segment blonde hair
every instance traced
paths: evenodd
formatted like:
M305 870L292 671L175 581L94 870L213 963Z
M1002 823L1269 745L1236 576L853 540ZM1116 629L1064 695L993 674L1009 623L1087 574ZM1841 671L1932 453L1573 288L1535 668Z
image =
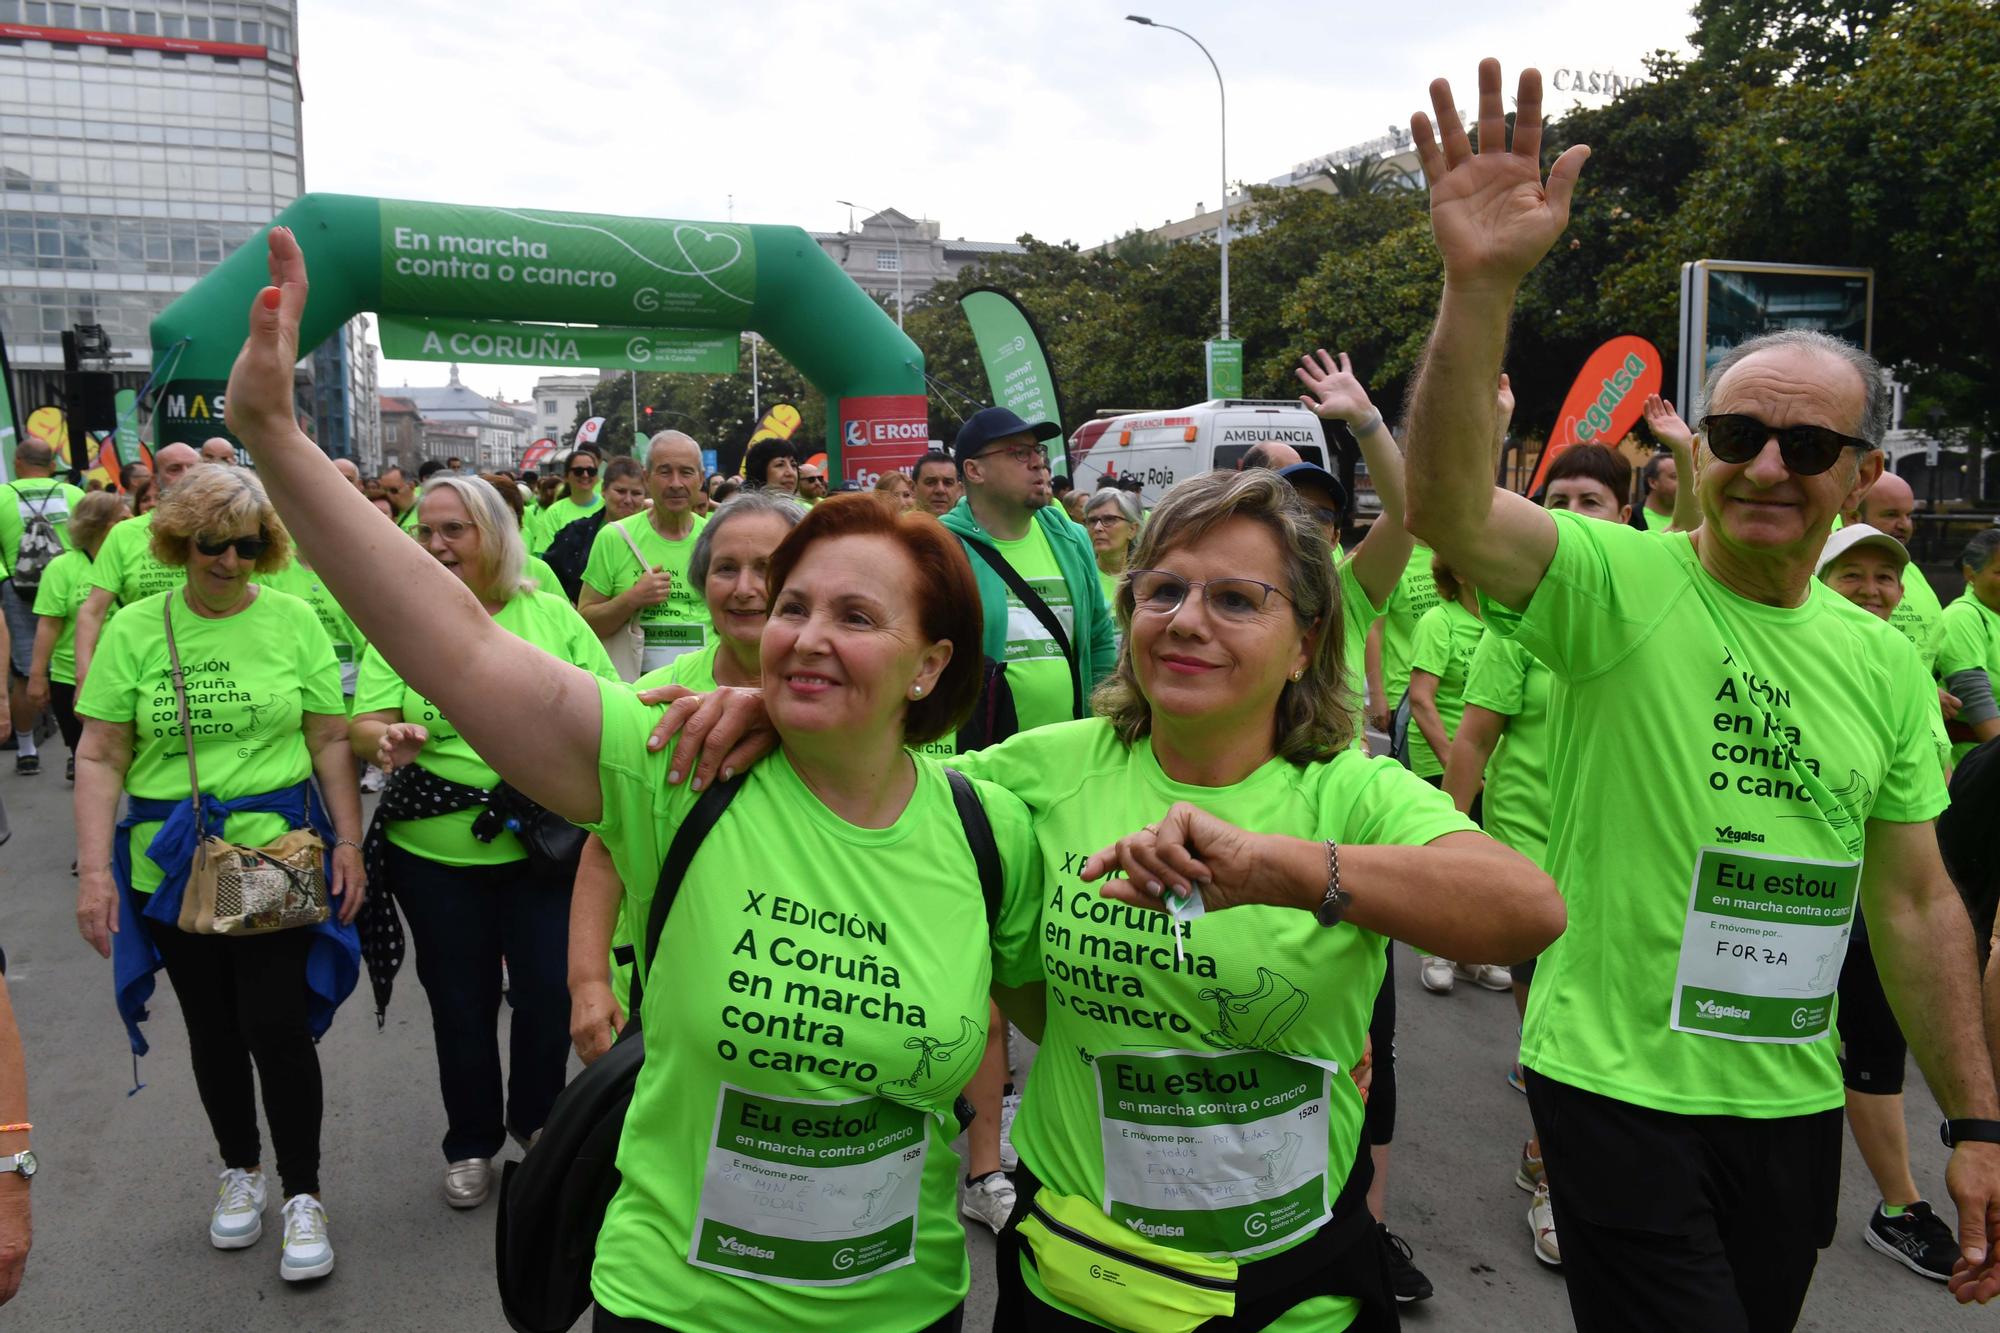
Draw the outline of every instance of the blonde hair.
M437 473L424 484L427 495L438 489L456 492L481 539L481 557L487 568L486 591L505 602L534 590L534 582L525 578L526 552L519 521L496 486L482 478L450 473Z
M1131 567L1148 570L1171 550L1198 545L1204 537L1232 519L1248 519L1264 525L1277 540L1285 568L1284 592L1298 625L1308 634L1307 662L1300 680L1285 682L1275 705L1273 721L1274 753L1296 765L1332 759L1352 743L1356 702L1345 674L1342 609L1332 550L1318 522L1288 483L1266 468L1237 472L1217 471L1189 479L1169 490L1140 533ZM1129 746L1151 732L1152 714L1132 666L1130 624L1135 600L1129 578L1120 583L1115 608L1125 643L1116 667L1093 692L1093 710L1111 722L1120 739Z
M66 528L72 546L79 549L87 547L102 537L114 524L132 515L123 497L114 492L106 490L88 493L71 514Z
M251 568L260 574L283 569L292 561L292 541L254 472L233 466L199 465L189 470L159 501L152 511L150 545L153 556L165 565L181 567L188 563L193 542L199 539L225 539L238 535L243 527L254 520L267 544Z

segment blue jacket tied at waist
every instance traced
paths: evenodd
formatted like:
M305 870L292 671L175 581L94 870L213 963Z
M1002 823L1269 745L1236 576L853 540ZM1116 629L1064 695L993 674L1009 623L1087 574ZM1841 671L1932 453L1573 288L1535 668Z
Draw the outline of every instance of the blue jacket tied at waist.
M129 797L125 816L118 825L113 844L113 872L119 891L119 928L113 939L114 986L117 1005L135 1055L146 1055L148 1046L140 1031L162 959L149 930L176 928L195 850L203 837L222 835L226 818L233 814L267 813L287 816L293 828L310 827L331 846L334 838L327 812L310 780L277 791L227 800L203 794L199 822L192 801ZM308 1012L311 1034L317 1040L330 1026L334 1012L355 987L359 975L360 945L353 925L339 923L337 911L313 928L305 978L310 991ZM163 872L163 882L148 896L132 889L131 831L137 824L164 821L145 851Z

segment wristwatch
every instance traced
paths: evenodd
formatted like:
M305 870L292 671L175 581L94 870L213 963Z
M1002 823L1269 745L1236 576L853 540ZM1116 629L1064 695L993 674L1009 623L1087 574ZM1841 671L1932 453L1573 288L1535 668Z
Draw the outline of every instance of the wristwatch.
M1340 924L1351 902L1351 896L1341 888L1337 852L1337 843L1328 839L1326 843L1328 868L1327 883L1323 898L1313 913L1321 926L1330 927Z
M1945 1147L1955 1147L1961 1143L1974 1142L2000 1143L2000 1120L1982 1119L1948 1119L1941 1124L1940 1135Z
M37 1173L38 1165L34 1153L30 1150L25 1150L8 1156L0 1156L0 1174L14 1173L19 1175L25 1180L30 1180Z

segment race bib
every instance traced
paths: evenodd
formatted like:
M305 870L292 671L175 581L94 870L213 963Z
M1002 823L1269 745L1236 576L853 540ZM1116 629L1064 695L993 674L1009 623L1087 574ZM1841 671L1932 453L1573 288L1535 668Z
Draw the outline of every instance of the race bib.
M642 621L644 644L642 658L642 670L648 672L665 667L684 654L697 651L704 647L704 631L702 625L678 622Z
M1698 853L1677 973L1670 1025L1676 1031L1746 1042L1797 1043L1821 1040L1830 1030L1834 999L1855 913L1861 862L1776 857L1710 846Z
M777 1285L845 1286L912 1262L928 1137L923 1112L871 1097L835 1102L810 1101L749 1092L725 1083L720 1088L714 1137L708 1151L689 1263Z
M1155 1053L1119 1052L1099 1056L1095 1063L1099 1087L1107 1217L1160 1244L1210 1255L1249 1256L1318 1230L1332 1216L1326 1177L1331 1066L1250 1050L1214 1054L1182 1051Z
M1007 641L1004 660L1011 661L1063 657L1063 651L1039 618L1009 589L1007 595ZM1029 585L1048 607L1073 644L1076 636L1074 608L1070 601L1067 583L1061 577L1029 579Z

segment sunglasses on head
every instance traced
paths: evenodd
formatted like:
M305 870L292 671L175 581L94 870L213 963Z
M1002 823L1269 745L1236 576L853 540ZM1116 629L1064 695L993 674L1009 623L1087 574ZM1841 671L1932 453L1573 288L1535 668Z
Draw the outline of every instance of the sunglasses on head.
M1865 451L1874 448L1867 441L1814 424L1772 427L1755 418L1744 414L1727 413L1706 415L1699 424L1711 451L1720 461L1737 464L1753 461L1771 439L1776 438L1785 467L1796 476L1818 475L1830 469L1847 447Z
M573 467L568 469L568 475L575 477L594 478L599 473L595 467Z
M241 560L253 561L259 557L269 544L268 538L260 532L259 534L216 540L195 539L194 545L201 554L210 557L218 557L233 547Z

